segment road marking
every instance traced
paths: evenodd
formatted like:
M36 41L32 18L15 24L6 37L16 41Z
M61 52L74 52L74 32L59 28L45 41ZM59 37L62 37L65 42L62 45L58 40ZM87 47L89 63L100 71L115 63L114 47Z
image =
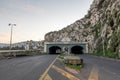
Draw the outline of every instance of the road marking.
M70 79L68 80L81 80L76 77L65 71L61 69L54 65L51 67L53 68L64 76L68 78Z
M48 73L44 79L45 80L52 80L52 79L49 75Z
M89 76L88 80L99 80L98 77L98 70L96 66L94 66Z
M40 80L45 80L45 76L46 77L48 72L52 66L55 62L58 57L58 55L55 59L46 70L43 74L39 79Z

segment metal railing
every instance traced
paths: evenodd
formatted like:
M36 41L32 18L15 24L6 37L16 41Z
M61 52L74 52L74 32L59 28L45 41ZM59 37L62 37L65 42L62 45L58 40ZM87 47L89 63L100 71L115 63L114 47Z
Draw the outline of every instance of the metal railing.
M0 50L0 56L5 56L3 57L10 56L14 56L17 57L15 56L28 55L33 55L40 54L42 52L39 50Z

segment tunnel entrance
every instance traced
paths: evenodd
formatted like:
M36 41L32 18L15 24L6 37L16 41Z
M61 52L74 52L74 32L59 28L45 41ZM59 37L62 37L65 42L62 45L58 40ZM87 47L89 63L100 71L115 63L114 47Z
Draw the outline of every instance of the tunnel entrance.
M71 48L71 53L76 54L83 54L83 47L79 46L75 46Z
M57 46L53 46L49 48L49 54L60 54L61 52L61 48Z

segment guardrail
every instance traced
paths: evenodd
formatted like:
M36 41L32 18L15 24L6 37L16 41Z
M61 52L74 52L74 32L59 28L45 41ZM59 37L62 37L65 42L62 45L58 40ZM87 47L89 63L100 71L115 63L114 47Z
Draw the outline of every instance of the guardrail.
M18 56L27 55L33 55L40 54L42 52L39 50L0 50L0 57L15 56L14 57Z
M23 51L27 51L25 50L0 50L0 53L5 52L16 52Z

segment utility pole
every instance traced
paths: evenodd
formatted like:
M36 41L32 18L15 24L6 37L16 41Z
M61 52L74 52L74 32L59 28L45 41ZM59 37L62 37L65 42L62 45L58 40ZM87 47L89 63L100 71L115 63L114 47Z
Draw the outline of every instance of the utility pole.
M11 28L10 39L10 48L9 48L11 51L12 47L12 38L13 30L13 26L16 26L16 24L12 24L10 22L8 26L12 27Z

